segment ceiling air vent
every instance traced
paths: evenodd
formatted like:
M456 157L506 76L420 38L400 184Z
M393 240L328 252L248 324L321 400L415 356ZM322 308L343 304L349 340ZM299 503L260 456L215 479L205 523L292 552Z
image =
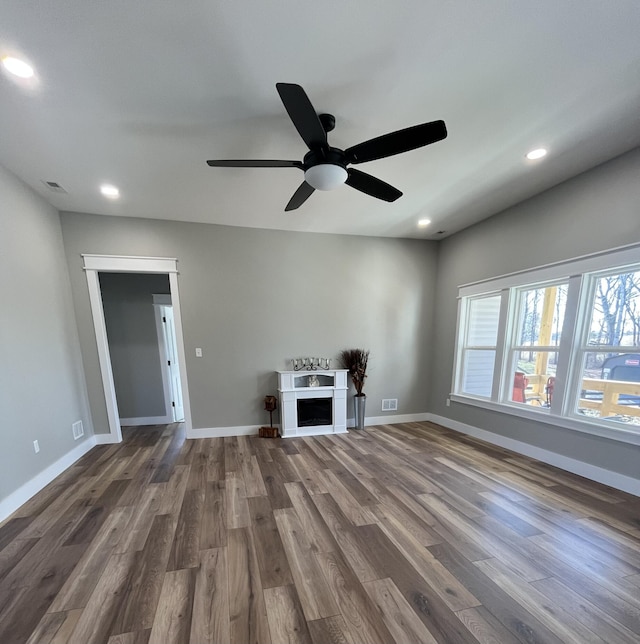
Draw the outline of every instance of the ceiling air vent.
M54 181L51 181L43 180L43 183L50 191L63 194L68 194L66 190L58 183Z

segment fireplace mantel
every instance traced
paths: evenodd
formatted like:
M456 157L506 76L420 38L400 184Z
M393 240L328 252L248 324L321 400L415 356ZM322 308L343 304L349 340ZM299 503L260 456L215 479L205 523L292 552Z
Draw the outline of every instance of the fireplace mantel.
M347 370L302 370L300 371L278 371L278 391L280 400L281 434L283 438L325 434L346 433ZM298 414L299 408L298 401L310 401L314 399L321 400L331 399L331 413L326 424L299 424Z

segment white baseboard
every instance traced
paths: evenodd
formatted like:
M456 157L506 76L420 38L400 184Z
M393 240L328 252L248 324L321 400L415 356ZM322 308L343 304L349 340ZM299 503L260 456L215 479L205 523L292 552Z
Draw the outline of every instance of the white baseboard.
M187 434L188 439L210 438L236 436L251 435L257 435L260 425L253 425L249 426L237 426L208 428L199 428L190 430Z
M95 434L94 436L96 445L111 444L122 442L117 440L109 433L105 434Z
M252 435L257 434L260 425L253 425L249 426L239 426L193 429L187 433L187 438L191 439L204 438L210 438L231 436ZM426 413L398 415L388 415L376 417L365 417L365 426L400 423L426 421L430 415ZM353 417L347 420L347 427L354 427L355 423Z
M84 441L75 447L69 452L47 467L41 472L28 481L16 490L0 501L0 523L8 517L37 493L63 472L70 467L80 458L97 444L96 436L90 436Z
M134 426L153 425L168 424L174 422L171 416L168 416L163 416L146 417L124 418L120 418L119 421L121 426Z
M429 415L426 411L422 413L397 415L388 415L373 417L365 417L365 426L369 426L385 424L390 424L414 422L429 421ZM347 427L350 428L355 427L355 418L347 418Z
M427 420L445 427L480 439L526 456L531 457L564 470L640 497L640 480L587 463L541 448L470 425L434 414L427 414Z

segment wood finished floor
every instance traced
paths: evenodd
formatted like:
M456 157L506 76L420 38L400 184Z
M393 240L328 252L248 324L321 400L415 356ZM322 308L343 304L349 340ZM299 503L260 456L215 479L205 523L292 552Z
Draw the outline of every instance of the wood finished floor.
M0 526L0 643L5 644L207 644L324 644L511 643L640 643L640 499L428 423L373 427L346 435L281 440L240 437L185 441L181 426L129 429L121 445L96 447Z

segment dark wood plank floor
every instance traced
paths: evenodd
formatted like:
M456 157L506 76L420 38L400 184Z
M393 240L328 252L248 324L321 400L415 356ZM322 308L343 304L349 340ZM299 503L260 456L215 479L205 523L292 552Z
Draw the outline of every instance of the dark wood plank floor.
M282 440L241 437L184 441L182 426L128 429L121 445L96 447L0 526L0 643L5 644L226 644L525 643L640 643L640 499L428 423L375 427L346 435Z

